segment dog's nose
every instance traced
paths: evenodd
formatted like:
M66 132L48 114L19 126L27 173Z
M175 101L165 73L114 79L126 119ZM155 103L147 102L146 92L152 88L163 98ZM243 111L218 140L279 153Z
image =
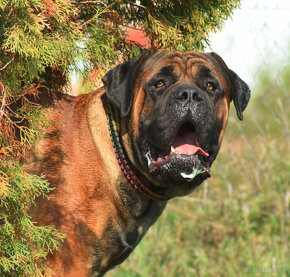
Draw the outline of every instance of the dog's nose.
M204 100L204 96L202 92L197 88L184 88L186 89L179 90L175 92L175 98L181 102L183 103L194 102L199 102Z

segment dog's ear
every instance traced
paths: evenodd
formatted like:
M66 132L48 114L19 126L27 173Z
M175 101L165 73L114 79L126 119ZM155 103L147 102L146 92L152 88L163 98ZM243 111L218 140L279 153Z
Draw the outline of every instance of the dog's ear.
M248 86L236 73L231 70L230 71L232 80L233 88L233 92L231 96L231 100L232 98L236 109L237 115L240 120L243 120L243 116L242 113L245 109L249 101L251 94L251 92Z
M251 94L250 90L247 84L233 71L229 69L223 60L220 56L213 52L209 54L223 67L223 68L229 77L229 79L231 86L231 100L233 100L237 115L240 120L243 120L243 116L242 113L245 109L249 101Z
M134 96L135 82L141 67L145 60L150 56L154 54L158 50L152 49L146 51L138 57L134 59L125 62L108 71L102 80L105 88L105 92L108 98L114 106L118 108L120 112L120 116L122 117L126 116L129 112L131 108Z

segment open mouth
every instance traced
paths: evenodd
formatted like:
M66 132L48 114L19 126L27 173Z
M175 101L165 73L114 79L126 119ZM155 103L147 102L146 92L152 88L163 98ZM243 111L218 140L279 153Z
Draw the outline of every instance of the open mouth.
M191 180L196 176L200 174L205 174L210 178L210 172L208 160L209 154L205 150L201 148L198 142L194 126L190 122L186 122L180 127L171 144L167 149L159 149L151 145L148 151L145 156L147 161L149 172L153 173L162 166L165 166L174 160L175 162L179 159L186 160L190 161L191 169L185 169L185 172L180 172L181 176L186 179Z

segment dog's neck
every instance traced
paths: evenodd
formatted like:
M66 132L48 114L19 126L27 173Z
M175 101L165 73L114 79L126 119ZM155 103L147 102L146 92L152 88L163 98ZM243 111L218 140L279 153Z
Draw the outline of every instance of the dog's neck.
M126 154L119 135L118 132L115 118L113 109L109 103L107 103L106 108L108 123L110 134L111 139L117 159L121 169L124 175L132 187L138 191L149 199L165 201L170 199L166 196L158 193L144 183L140 181L129 160Z

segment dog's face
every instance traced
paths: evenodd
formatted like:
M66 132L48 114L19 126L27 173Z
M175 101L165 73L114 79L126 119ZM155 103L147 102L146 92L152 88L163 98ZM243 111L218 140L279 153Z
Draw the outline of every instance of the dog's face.
M217 155L227 123L230 101L233 100L236 108L238 117L242 120L242 113L248 102L250 95L249 87L233 72L229 70L221 58L213 53L205 54L194 52L171 52L150 50L138 58L121 64L107 74L104 79L106 94L110 100L120 111L120 115L125 123L130 139L130 143L124 143L127 152L132 153L131 157L138 168L152 183L161 188L171 188L171 194L178 195L183 195L191 191L210 176L210 167Z

